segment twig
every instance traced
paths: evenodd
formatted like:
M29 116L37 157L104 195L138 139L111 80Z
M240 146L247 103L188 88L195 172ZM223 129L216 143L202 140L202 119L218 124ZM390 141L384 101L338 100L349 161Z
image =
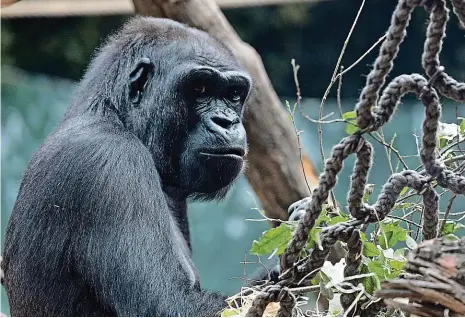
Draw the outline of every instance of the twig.
M337 103L340 113L341 118L343 117L343 113L341 100L342 82L342 75L340 76L338 76L339 82L338 80L337 97ZM340 68L341 70L341 72L343 72L344 68L344 67L342 64ZM342 73L337 74L339 75L342 74Z
M457 195L458 194L452 193L451 197L450 198L447 206L446 211L444 215L444 219L441 223L440 231L439 232L440 237L441 235L442 234L450 212L454 201Z
M420 228L421 230L422 226L421 225L410 220L405 217L406 216L401 217L393 215L390 215L391 218L400 220L410 224L416 226L416 228Z
M360 15L365 3L365 0L362 0L362 2L346 39L344 42L343 47L340 53L338 60L334 69L332 77L329 85L324 94L320 104L319 111L319 120L321 120L323 113L324 104L330 91L336 80L337 72L340 66L341 61L354 29L358 21ZM325 162L325 158L323 148L323 142L322 127L320 122L318 125L318 130L320 149L320 153L323 164Z
M335 79L339 78L340 77L345 74L358 64L372 51L385 39L386 35L387 34L385 34L376 41L367 51L363 54L353 63L347 68L343 71L337 75Z
M382 140L378 139L374 134L370 132L369 135L378 142L392 151L396 156L406 170L410 169L408 167L408 166L403 159L398 150L394 148L391 144L388 144Z
M303 115L303 117L310 121L314 123L321 124L325 124L340 123L344 123L349 124L351 123L347 120L343 119L335 119L326 121L324 120L320 120L314 119L306 115ZM331 113L321 118L323 119L327 118L334 114L335 113Z
M291 119L293 124L294 130L296 134L298 144L299 152L299 158L303 174L308 190L310 195L312 191L308 182L304 166L303 159L302 151L302 147L300 139L300 135L298 132L294 116L294 111L292 111L291 115ZM291 59L291 64L293 69L294 79L296 87L297 102L296 100L296 102L299 107L300 110L301 108L301 98L302 100L300 89L297 72L298 72L299 66L295 64L295 59Z

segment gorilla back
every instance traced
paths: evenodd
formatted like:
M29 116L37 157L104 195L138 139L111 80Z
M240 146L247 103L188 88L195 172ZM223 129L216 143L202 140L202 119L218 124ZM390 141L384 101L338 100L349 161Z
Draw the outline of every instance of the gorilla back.
M8 295L12 316L215 316L225 305L224 296L201 289L196 269L192 263L186 200L190 197L205 199L221 198L243 168L247 145L242 119L246 100L251 87L251 79L226 47L205 33L169 20L137 17L130 21L98 50L77 90L69 108L60 124L34 155L24 175L7 229L2 267L5 273L4 284Z

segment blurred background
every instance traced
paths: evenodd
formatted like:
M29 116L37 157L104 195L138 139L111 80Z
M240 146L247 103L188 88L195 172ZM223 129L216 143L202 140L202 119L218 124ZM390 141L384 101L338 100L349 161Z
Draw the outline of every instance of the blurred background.
M15 200L22 175L33 153L55 127L66 109L76 83L82 76L94 50L108 34L120 27L128 19L129 14L101 15L97 14L65 17L53 17L7 16L2 13L1 28L1 224L2 253L5 229ZM248 6L230 5L223 8L225 15L243 40L253 46L261 56L275 89L282 100L295 101L295 85L290 61L293 57L300 66L299 74L304 114L317 119L320 100L328 85L345 39L362 1L350 0L313 0L274 5ZM192 203L189 212L195 262L204 286L231 294L239 290L244 272L253 272L257 265L241 265L245 258L253 263L258 259L248 253L253 240L269 227L268 222L254 222L248 219L263 219L257 210L260 204L245 177L241 177L225 200L219 203ZM342 65L348 66L358 59L387 29L393 9L397 1L367 0L342 61ZM383 130L388 141L397 133L395 145L402 155L416 155L415 134L419 135L424 107L413 99L406 99L392 122ZM421 72L421 57L426 26L426 16L423 10L416 10L390 79L402 73ZM465 79L465 45L463 30L458 29L456 16L451 16L445 46L440 59L451 75L459 79ZM377 49L343 77L342 104L345 112L352 109L376 55ZM296 112L297 128L303 131L301 136L305 152L313 161L318 171L322 168L318 143L317 126ZM376 184L375 195L389 175L385 148L375 142L375 165L369 181ZM328 155L332 146L345 136L344 124L323 125L324 152ZM336 188L337 201L345 202L352 160L349 160ZM443 122L455 122L457 104L445 102ZM339 114L334 88L323 112ZM1 312L8 313L7 297L1 288ZM460 207L464 201L458 201L454 207ZM411 158L412 164L416 165L417 159Z

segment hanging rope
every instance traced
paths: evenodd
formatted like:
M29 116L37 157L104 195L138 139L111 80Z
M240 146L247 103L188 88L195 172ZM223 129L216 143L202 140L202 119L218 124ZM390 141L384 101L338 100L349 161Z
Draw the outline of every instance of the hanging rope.
M362 224L375 223L384 219L390 212L404 187L412 188L422 196L424 205L423 220L423 240L435 238L438 234L438 196L430 184L435 179L440 186L458 194L465 194L465 177L447 169L436 153L438 127L441 114L441 107L438 94L456 101L465 102L465 83L458 82L446 73L440 63L439 56L442 46L449 14L445 0L400 0L395 8L386 37L380 48L379 54L369 75L355 107L359 131L343 140L332 149L331 157L326 161L324 171L320 177L318 187L314 189L311 198L302 200L305 210L305 214L300 221L292 239L280 259L281 274L279 283L266 287L255 299L246 316L262 316L268 303L279 301L281 306L278 316L293 316L296 297L289 291L288 286L308 281L315 276L323 265L332 246L338 241L349 242L344 273L345 277L357 275L360 271L362 244L358 228ZM420 156L426 175L410 169L391 175L374 204L370 205L363 203L363 196L372 162L372 145L362 137L364 133L376 131L390 120L402 97L408 93L414 94L425 105L425 115ZM356 154L356 159L347 200L352 220L325 228L320 235L321 247L311 250L310 255L304 259L299 260L299 255L307 243L309 234L321 212L331 190L335 186L344 161L350 154ZM393 66L406 32L413 10L421 5L431 14L421 62L427 78L419 74L401 75L393 79L379 95ZM451 0L455 13L465 27L465 0ZM346 311L357 296L353 293L341 295L341 304ZM352 309L351 314L367 314L374 309L378 310L382 307L379 302L364 312L361 308Z

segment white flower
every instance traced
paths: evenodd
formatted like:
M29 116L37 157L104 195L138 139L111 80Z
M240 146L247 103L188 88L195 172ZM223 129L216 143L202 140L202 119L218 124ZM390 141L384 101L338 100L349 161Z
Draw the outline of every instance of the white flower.
M440 121L438 129L438 136L441 138L448 139L446 140L451 140L459 134L460 130L458 125L454 123L441 123Z

